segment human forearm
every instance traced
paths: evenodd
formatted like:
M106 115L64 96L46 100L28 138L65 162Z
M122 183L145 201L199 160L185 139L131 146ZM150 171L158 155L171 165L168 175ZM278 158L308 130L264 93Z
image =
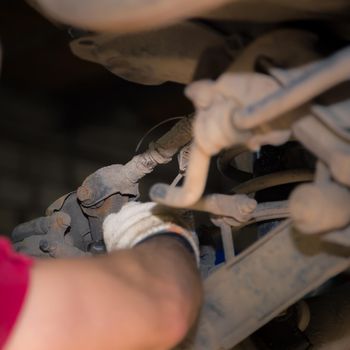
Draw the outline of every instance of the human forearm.
M143 266L157 281L157 287L162 295L165 288L169 288L169 294L178 298L182 305L181 311L186 318L187 325L192 324L197 316L202 300L202 288L200 279L194 256L180 243L174 239L162 237L157 237L147 241L134 249L138 251Z
M202 299L202 287L194 256L185 248L183 244L172 238L159 236L141 244L131 250L118 251L112 259L113 254L104 260L102 264L107 264L108 268L103 269L124 280L125 284L132 286L147 296L146 301L152 309L157 309L159 312L156 317L162 325L169 324L163 331L163 340L170 339L174 344L183 338L195 320L198 314ZM157 335L159 335L159 329L157 329ZM119 263L115 262L119 259Z
M12 338L9 343L9 349L46 349L49 342L51 349L100 349L119 348L125 350L138 349L164 349L169 348L181 339L194 319L200 304L201 289L193 258L180 244L172 239L157 237L132 249L122 250L100 258L62 261L45 261L37 263L32 274L32 284L24 309Z

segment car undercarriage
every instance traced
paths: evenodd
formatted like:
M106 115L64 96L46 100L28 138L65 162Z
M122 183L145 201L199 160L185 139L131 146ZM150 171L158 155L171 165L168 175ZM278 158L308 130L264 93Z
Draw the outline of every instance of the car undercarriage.
M18 251L40 258L60 258L96 255L105 253L102 231L103 220L128 202L146 198L166 206L179 209L197 232L201 250L201 271L204 284L205 300L197 325L178 348L202 350L236 349L303 350L309 349L346 350L350 348L349 268L350 264L350 28L350 4L344 0L318 2L314 0L292 1L273 0L265 1L223 0L163 1L60 1L36 0L31 2L34 7L71 33L70 49L77 57L103 66L114 75L139 84L152 85L174 82L184 85L184 93L193 105L192 113L171 118L172 125L163 135L148 142L123 164L110 164L89 175L79 186L50 204L43 216L19 225L13 230L12 239ZM154 182L145 194L143 182L157 167L167 167L172 160L178 163L172 181ZM163 117L173 117L173 111Z

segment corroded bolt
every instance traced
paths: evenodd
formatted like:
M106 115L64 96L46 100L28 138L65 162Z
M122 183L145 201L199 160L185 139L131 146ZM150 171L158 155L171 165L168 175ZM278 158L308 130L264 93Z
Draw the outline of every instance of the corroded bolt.
M49 252L50 248L50 245L48 241L46 240L40 240L39 245L40 250L41 250L46 253Z
M88 200L91 199L92 195L91 191L88 187L84 186L80 186L77 191L77 196L80 201L83 202Z
M57 244L54 242L50 242L46 240L40 240L39 245L40 250L45 253L51 253L55 251L57 247Z
M71 221L71 217L67 214L63 212L57 212L55 216L56 216L55 219L58 226L63 228L66 227L70 226Z

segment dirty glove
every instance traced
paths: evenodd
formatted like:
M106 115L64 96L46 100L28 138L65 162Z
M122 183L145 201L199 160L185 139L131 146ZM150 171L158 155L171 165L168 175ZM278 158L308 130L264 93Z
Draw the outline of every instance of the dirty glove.
M164 234L169 234L177 235L183 239L188 243L196 258L197 264L199 264L199 256L198 239L195 233L186 227L186 223L179 217L179 211L170 209L153 202L142 203L138 202L130 202L123 207L119 212L108 215L104 221L103 226L103 233L106 246L108 252L115 250L126 248L131 248L151 237Z

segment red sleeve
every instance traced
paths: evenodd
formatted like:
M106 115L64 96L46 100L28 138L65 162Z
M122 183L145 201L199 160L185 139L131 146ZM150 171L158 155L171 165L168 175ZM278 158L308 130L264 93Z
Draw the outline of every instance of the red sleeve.
M0 349L2 349L16 321L16 319L20 311L28 288L29 280L29 271L32 264L32 260L26 256L18 254L12 250L10 242L5 238L0 238Z

